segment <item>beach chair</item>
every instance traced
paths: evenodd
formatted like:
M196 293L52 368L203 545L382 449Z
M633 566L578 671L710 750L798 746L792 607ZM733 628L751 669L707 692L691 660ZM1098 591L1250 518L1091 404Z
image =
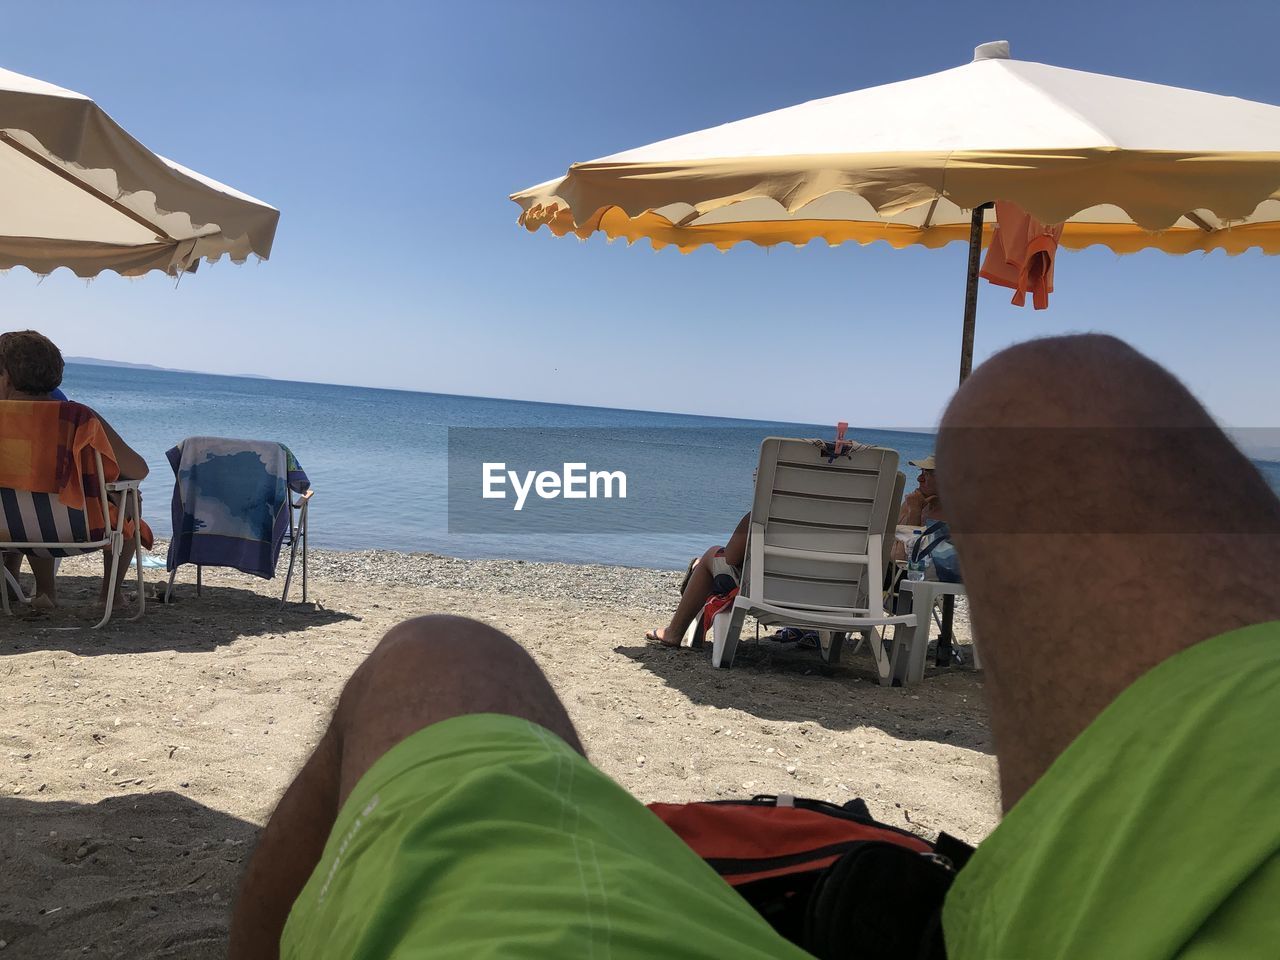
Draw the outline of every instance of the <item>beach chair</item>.
M886 516L885 527L882 536L882 583L887 586L893 582L897 567L892 555L893 546L896 540L896 529L906 482L906 478L903 472L897 470ZM833 664L839 662L845 634L838 633L820 634L819 648L822 659ZM865 608L868 603L867 582L860 584L858 605ZM861 634L853 651L855 655L870 639L867 634ZM895 628L892 635L895 640L902 631ZM885 674L882 670L881 683L888 682Z
M125 480L106 481L106 477L115 473L113 455L101 423L88 407L69 402L0 401L0 443L7 455L0 473L0 554L14 552L54 559L107 549L112 557L105 610L94 630L105 625L112 617L119 560L123 552L128 516L141 517L139 481ZM132 524L138 592L138 610L129 620L138 620L146 610L142 563L141 519ZM31 603L15 577L5 570L4 577L20 603ZM5 615L12 615L8 592L0 583L0 607ZM121 495L114 523L111 519L110 494ZM64 481L60 491L56 479L61 471Z
M173 535L165 563L170 574L164 602L170 602L178 568L185 564L195 564L197 596L202 593L202 571L205 566L227 566L265 579L274 579L281 546L289 544L290 555L280 606L286 603L300 549L302 562L302 601L307 602L308 507L314 493L307 476L288 447L278 442L191 436L166 452L175 476L172 510Z
M844 634L856 633L869 643L881 677L889 676L889 661L882 630L888 626L915 626L916 614L893 615L885 610L883 583L892 543L886 541L896 520L904 479L898 471L898 453L882 448L857 446L835 457L829 443L771 437L762 442L741 589L733 604L714 618L712 659L714 667L731 667L745 617L751 614L764 626L787 626L818 631L825 659L837 662Z

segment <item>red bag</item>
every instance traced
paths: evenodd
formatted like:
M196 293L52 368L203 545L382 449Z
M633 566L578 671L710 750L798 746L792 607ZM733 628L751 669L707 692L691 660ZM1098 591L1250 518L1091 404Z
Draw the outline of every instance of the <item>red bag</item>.
M935 845L907 831L875 821L860 798L843 806L784 796L758 796L748 801L718 801L684 804L651 803L648 808L657 815L785 937L818 958L945 958L940 923L941 904L956 872L973 849L943 833Z
M854 800L848 809L824 802L786 797L758 796L749 801L716 801L681 804L653 803L648 807L734 887L756 880L826 868L859 842L878 841L893 843L919 853L932 853L932 845L914 834L872 820L862 800Z

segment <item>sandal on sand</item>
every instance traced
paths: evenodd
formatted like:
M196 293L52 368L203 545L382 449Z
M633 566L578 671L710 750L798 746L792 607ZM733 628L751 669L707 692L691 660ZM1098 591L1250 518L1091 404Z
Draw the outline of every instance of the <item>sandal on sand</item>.
M668 649L677 649L678 645L669 644L664 642L657 634L657 628L646 631L644 638L649 645L661 647Z

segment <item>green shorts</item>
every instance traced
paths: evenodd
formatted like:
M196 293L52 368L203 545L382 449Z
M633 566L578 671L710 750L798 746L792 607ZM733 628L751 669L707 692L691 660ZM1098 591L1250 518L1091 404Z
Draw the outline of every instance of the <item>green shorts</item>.
M393 747L363 776L339 813L322 858L293 906L280 943L283 960L413 958L553 958L557 960L647 958L800 958L809 956L779 937L761 917L655 816L555 735L533 723L506 715L478 714L452 718L419 731Z
M1028 960L1032 958L1147 960L1280 957L1280 621L1228 632L1179 653L1142 676L1097 717L1019 801L959 875L944 906L944 931L951 960Z

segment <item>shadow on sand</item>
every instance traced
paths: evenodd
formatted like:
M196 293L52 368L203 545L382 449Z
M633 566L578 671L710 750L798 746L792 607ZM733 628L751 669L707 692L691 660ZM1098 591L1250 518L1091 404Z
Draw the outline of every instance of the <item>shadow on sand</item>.
M744 711L760 719L797 722L812 721L830 729L877 728L898 739L940 742L993 754L982 701L981 675L966 665L947 669L927 668L923 683L905 688L880 687L871 656L863 650L854 655L848 645L838 665L824 664L815 648L744 637L731 670L712 667L710 643L699 650L671 650L650 645L617 647L614 651L633 660L697 704Z
M114 613L111 621L101 629L91 629L102 614L96 602L100 581L97 577L60 575L58 585L60 608L45 613L17 607L13 617L0 616L0 656L42 650L63 650L83 656L152 652L160 650L210 650L244 637L285 634L327 624L360 618L345 612L325 609L314 603L290 602L281 610L278 597L240 587L205 584L202 595L197 597L193 586L180 584L174 591L178 601L170 605L148 599L143 617L132 622L133 607Z
M0 933L8 941L4 957L91 957L148 960L224 958L231 903L242 869L258 833L256 825L210 808L175 792L114 796L93 804L0 797L0 923Z

